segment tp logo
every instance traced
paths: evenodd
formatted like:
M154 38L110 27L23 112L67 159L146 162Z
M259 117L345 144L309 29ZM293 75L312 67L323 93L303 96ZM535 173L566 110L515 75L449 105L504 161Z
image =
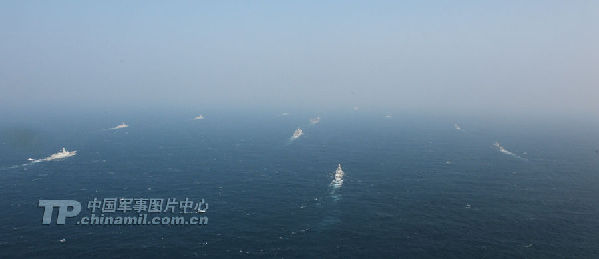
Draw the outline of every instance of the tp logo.
M81 203L77 201L73 200L39 200L39 207L44 207L44 211L42 223L46 225L51 224L53 211L54 206L59 208L56 224L65 224L66 217L73 217L78 215L81 211Z

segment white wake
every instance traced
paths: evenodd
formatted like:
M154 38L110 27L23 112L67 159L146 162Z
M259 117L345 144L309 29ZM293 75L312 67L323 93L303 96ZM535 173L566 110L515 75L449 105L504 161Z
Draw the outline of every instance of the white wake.
M333 174L333 179L330 184L331 189L330 193L331 197L334 201L337 201L341 199L341 194L337 193L337 191L342 187L343 183L343 178L345 174L341 167L341 164L339 164L337 169L336 170Z
M521 157L518 155L508 150L502 146L499 142L495 142L493 145L502 153L519 159L528 160L525 158Z
M62 148L62 150L47 157L46 158L38 159L29 158L28 161L32 161L29 163L36 163L50 161L56 160L63 159L74 156L77 154L77 151L68 151L64 148Z
M116 130L129 127L129 125L128 125L124 122L122 122L122 123L112 128L109 129L114 130Z
M296 140L297 139L303 135L303 132L301 128L299 128L295 130L293 134L290 138L290 141Z
M26 167L37 163L50 161L59 160L65 159L76 155L78 151L68 151L64 148L62 148L62 150L47 157L38 159L28 158L27 160L30 162L19 165L15 165L13 166L0 168L0 170L4 170L13 169L21 167Z

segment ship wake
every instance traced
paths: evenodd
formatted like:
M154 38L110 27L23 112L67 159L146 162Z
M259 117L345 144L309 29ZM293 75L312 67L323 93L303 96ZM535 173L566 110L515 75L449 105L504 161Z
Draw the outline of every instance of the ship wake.
M334 178L331 182L330 185L331 191L330 189L330 194L331 198L335 201L337 201L341 199L341 195L342 194L338 193L343 184L343 181L344 173L342 169L340 164L339 163L338 167L334 173Z
M303 135L303 132L301 128L297 128L294 132L292 136L290 137L290 141L293 141L297 139Z
M128 125L124 122L122 122L122 123L114 127L110 128L110 130L116 130L129 127L129 125Z
M21 167L25 167L31 165L43 162L58 160L62 160L76 155L78 151L67 151L64 147L62 150L47 157L38 159L28 158L27 160L30 162L24 164L1 168L3 170L13 169Z
M528 160L527 159L520 156L508 150L502 146L499 142L495 142L493 145L498 149L498 151L502 153L513 157L516 158L524 160Z
M49 161L65 159L69 157L75 156L77 153L77 151L67 151L64 147L62 150L47 157L46 158L38 159L29 158L28 161L32 161L29 163L34 164L32 163L37 163Z

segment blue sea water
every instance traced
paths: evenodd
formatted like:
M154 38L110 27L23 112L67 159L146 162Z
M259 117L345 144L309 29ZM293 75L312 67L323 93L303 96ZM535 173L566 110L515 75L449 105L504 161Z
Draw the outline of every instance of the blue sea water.
M107 115L96 117L47 118L36 122L4 122L0 126L0 209L0 258L52 257L145 257L185 256L194 257L340 258L359 257L386 258L481 258L514 257L548 258L599 257L599 161L597 128L583 124L570 126L548 122L493 122L473 118L460 120L463 131L454 130L455 119L439 117L397 116L388 119L376 114L322 114L320 124L309 125L310 114L294 113L289 115L220 113L214 112L201 121L177 114L142 114L127 117ZM67 225L41 225L43 209L37 206L40 199L78 200L84 205L82 214L87 212L87 202L95 197L204 198L209 204L209 224L201 226L82 226L67 218ZM23 166L29 157L44 158L64 147L79 151L75 157ZM330 183L339 162L346 172L342 187L334 190ZM497 141L524 160L500 152L492 145ZM304 129L304 135L293 142L288 139L297 127ZM105 130L126 120L130 127L118 130Z

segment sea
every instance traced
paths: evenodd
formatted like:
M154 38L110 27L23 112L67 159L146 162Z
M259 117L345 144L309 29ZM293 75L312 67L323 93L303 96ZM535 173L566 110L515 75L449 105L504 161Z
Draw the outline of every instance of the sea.
M393 114L359 111L319 113L307 112L241 112L216 110L204 113L204 120L192 120L197 114L169 112L108 113L43 116L0 121L0 258L67 257L128 258L151 257L269 258L599 258L599 127L592 123L548 120L443 116L439 115ZM210 206L203 213L191 212L209 219L206 225L84 225L76 223L80 217L92 214L89 201L106 198L152 198L203 201ZM41 224L45 208L39 206L39 200L73 200L82 203L78 217L66 217L66 224L56 224L58 208L54 208L52 224ZM27 158L42 159L63 149L78 152L72 157L33 163ZM331 184L338 164L344 169L342 185ZM298 127L304 131L298 139L289 138ZM129 124L128 128L110 129L122 122ZM321 117L320 123L311 124L309 118ZM169 212L150 215L169 216Z

